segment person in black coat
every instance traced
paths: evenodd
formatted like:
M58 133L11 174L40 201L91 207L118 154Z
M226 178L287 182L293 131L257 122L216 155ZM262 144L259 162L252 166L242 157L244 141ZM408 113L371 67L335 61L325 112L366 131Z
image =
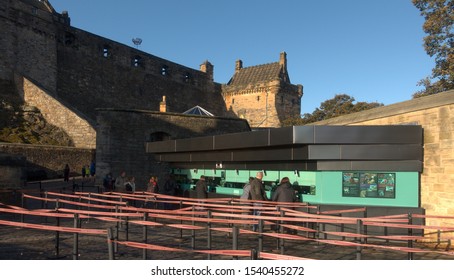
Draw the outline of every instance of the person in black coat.
M296 202L297 198L296 193L293 187L290 183L288 177L283 177L279 185L274 192L272 197L272 201L283 202Z

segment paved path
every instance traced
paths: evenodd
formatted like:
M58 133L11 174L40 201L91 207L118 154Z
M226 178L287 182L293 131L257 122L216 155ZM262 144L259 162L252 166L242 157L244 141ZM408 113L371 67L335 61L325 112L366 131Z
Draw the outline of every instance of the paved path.
M73 259L74 233L59 233L59 246L58 257L56 253L56 232L26 229L0 225L0 259L27 260L53 259L57 258L66 259ZM311 241L285 241L284 254L312 259L331 260L355 260L357 256L356 247L344 247L318 243ZM163 246L182 249L190 251L191 239L191 230L182 231L166 227L150 227L147 233L148 243ZM78 235L79 247L78 258L88 260L109 259L107 236ZM190 252L147 251L147 259L174 260L197 259L204 260L208 258L206 254ZM403 252L365 248L361 252L361 259L374 260L407 259L408 254ZM212 249L232 249L233 240L230 234L219 232L212 232ZM143 258L143 250L120 245L114 258L125 260L139 260ZM258 237L254 235L239 235L239 250L250 250L258 248ZM68 191L72 190L72 183L67 183L60 180L42 182L42 188L46 190L61 190ZM115 223L101 221L93 219L84 219L82 223L82 228L106 229L115 226ZM143 238L143 226L130 224L128 232L129 241L142 242ZM272 253L280 253L276 239L271 237L263 237L263 250ZM434 253L414 253L414 259L454 259L454 255L446 255ZM207 230L196 231L195 249L206 249L207 243ZM34 217L26 216L25 222L49 225L56 225L57 221L53 218ZM20 195L12 194L5 201L10 204L21 205ZM0 219L16 221L20 221L20 216L0 213ZM73 227L73 219L60 219L60 226ZM27 202L27 209L41 208L41 202ZM119 240L126 240L126 232L124 228L119 231ZM231 260L231 256L213 255L212 259L218 259ZM391 243L397 246L406 246L406 243ZM83 191L97 191L93 188ZM82 183L78 178L75 183ZM163 220L157 222L172 222ZM248 259L243 256L239 259Z

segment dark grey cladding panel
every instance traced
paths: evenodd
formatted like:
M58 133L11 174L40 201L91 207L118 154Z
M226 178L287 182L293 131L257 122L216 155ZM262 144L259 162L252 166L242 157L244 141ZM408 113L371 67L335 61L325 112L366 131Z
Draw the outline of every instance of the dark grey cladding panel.
M161 157L161 161L168 162L190 162L191 160L191 154L189 153L172 153L170 154L162 154Z
M422 146L420 145L408 144L410 145L308 145L308 159L313 160L422 160Z
M293 160L307 160L309 155L308 146L306 145L304 146L297 146L293 147Z
M214 147L216 149L237 149L248 148L261 147L268 146L269 130L265 130L261 131L258 131L242 133L238 133L221 135L215 136L215 140Z
M236 170L234 169L243 170L267 170L272 171L279 170L296 171L294 170L303 171L316 171L317 165L315 162L292 162L294 163L282 162L283 163L275 162L271 163L267 162L258 162L240 163L236 162L232 163L231 162L223 163L222 168L217 168L216 163L198 162L184 163L176 162L171 164L171 168L192 169L215 169L216 171L221 170Z
M302 144L310 144L314 143L314 126L294 126L293 129L293 143Z
M270 140L269 142L270 146L290 145L294 143L294 127L285 127L281 128L269 129L270 136Z
M317 170L324 171L322 170L331 171L356 170L360 171L364 170L365 171L403 171L422 172L422 163L418 160L413 161L408 161L317 161Z
M316 170L334 171L345 170L352 170L351 167L351 162L349 161L318 161L317 163Z
M423 137L421 126L415 126L397 125L395 126L314 126L314 144L380 144L382 143L387 144L422 144Z
M149 153L160 153L171 152L175 152L175 140L169 140L167 141L162 141L152 142L148 142L146 145L146 152Z
M311 160L340 160L341 158L341 152L340 147L342 146L336 145L309 145L308 148L308 158Z
M294 163L288 163L284 162L280 163L276 162L272 163L268 162L268 163L264 162L264 163L260 162L256 162L254 163L249 163L245 164L244 169L249 170L263 170L267 171L267 170L271 171L280 170L310 170L308 165L309 164L304 162ZM228 167L231 166L235 166L230 164L229 164L225 165ZM239 168L234 168L237 169L241 169Z
M184 139L180 139L176 141L176 151L178 152L193 151L202 151L213 150L213 139L212 135L207 137L201 137Z
M374 171L372 170L381 171L413 171L422 172L422 162L417 160L410 160L406 161L382 161L378 162L370 161L352 161L352 170L369 170Z
M223 151L225 152L220 151L222 152L210 152L192 153L192 161L199 161L212 162L216 162L231 161L232 155L232 153L228 151Z
M413 144L406 145L341 145L341 160L366 160L370 159L383 160L423 160L423 148L421 145Z
M262 150L239 150L233 152L233 157L232 161L246 161L244 162L251 161L288 161L292 160L292 148L280 148L282 149Z

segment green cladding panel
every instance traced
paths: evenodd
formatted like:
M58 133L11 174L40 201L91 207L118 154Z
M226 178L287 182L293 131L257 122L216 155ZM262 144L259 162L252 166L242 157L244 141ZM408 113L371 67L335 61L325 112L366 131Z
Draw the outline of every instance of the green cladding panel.
M419 177L418 172L394 172L396 176L395 183L395 197L393 198L352 197L345 197L342 193L342 172L333 172L327 171L325 172L317 172L317 177L316 181L317 187L317 194L314 196L304 196L306 202L326 204L358 205L377 206L388 206L411 207L419 207Z
M395 192L393 197L358 197L345 196L343 193L343 171L272 171L266 170L263 180L269 188L273 182L280 181L284 177L288 177L291 183L296 186L305 187L310 189L310 193L302 195L304 202L315 204L328 204L370 206L409 207L419 207L419 172L385 172L395 174ZM238 196L242 195L242 188L250 176L254 177L259 170L207 170L182 169L177 172L181 174L187 174L189 179L198 179L202 175L213 177L220 177L225 174L225 178L220 182L230 182L216 188L216 193ZM361 173L361 171L347 171L350 172L356 172ZM269 190L268 197L271 197ZM374 173L370 171L366 173ZM375 172L379 174L382 172Z

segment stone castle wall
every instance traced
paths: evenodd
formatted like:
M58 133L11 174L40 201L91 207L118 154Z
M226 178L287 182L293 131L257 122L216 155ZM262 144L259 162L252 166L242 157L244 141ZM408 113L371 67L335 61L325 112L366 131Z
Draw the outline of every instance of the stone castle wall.
M0 36L0 78L12 80L16 71L22 75L27 76L39 81L44 86L52 91L56 91L57 81L57 59L56 28L50 13L20 1L14 0L3 0L0 4L0 24L2 32L2 36Z
M198 104L218 116L223 116L227 113L221 93L221 86L213 81L212 66L203 68L205 72L193 69L146 53L139 50L70 26L69 19L44 7L41 1L6 0L0 2L0 24L2 31L0 38L0 79L12 80L16 77L23 77L36 85L27 84L25 90L20 82L18 91L24 93L24 97L42 112L52 110L52 114L46 114L50 123L64 123L69 121L69 115L85 119L85 123L81 124L84 128L86 141L74 141L78 147L92 147L96 136L92 128L87 127L87 123L92 123L96 118L96 108L129 108L149 110L159 110L159 103L165 95L169 112L183 112ZM80 131L70 131L81 123L79 119L71 126L63 126L68 134L81 135ZM67 107L59 106L60 110L55 110L55 101ZM52 108L46 109L52 103Z
M63 104L33 82L23 77L17 77L17 87L22 89L21 95L23 95L25 102L30 105L39 108L47 122L64 130L71 138L75 147L94 149L96 148L96 134L94 122L79 112L75 112L71 110L71 106L67 106Z
M422 125L424 132L424 167L421 177L420 203L422 207L426 209L426 214L431 215L454 215L454 101L454 91L450 91L387 106L315 123L322 125L388 125L411 124ZM439 225L454 226L454 220L426 219L427 225Z
M25 164L21 164L21 167L24 167L29 180L33 180L57 178L62 178L65 164L69 164L72 175L80 175L81 170L83 165L89 165L95 156L95 151L92 149L84 149L68 147L63 147L40 145L14 144L7 143L0 143L0 153L4 153L9 155L9 157L14 156L25 158ZM14 182L14 180L7 180L10 182Z
M148 54L139 50L75 28L61 25L58 31L58 36L66 39L58 45L58 95L80 111L84 112L89 117L95 119L96 108L116 108L125 109L129 108L158 111L162 96L166 96L167 106L168 111L180 113L198 105L217 115L222 116L226 111L220 92L220 85L213 82L209 74Z

